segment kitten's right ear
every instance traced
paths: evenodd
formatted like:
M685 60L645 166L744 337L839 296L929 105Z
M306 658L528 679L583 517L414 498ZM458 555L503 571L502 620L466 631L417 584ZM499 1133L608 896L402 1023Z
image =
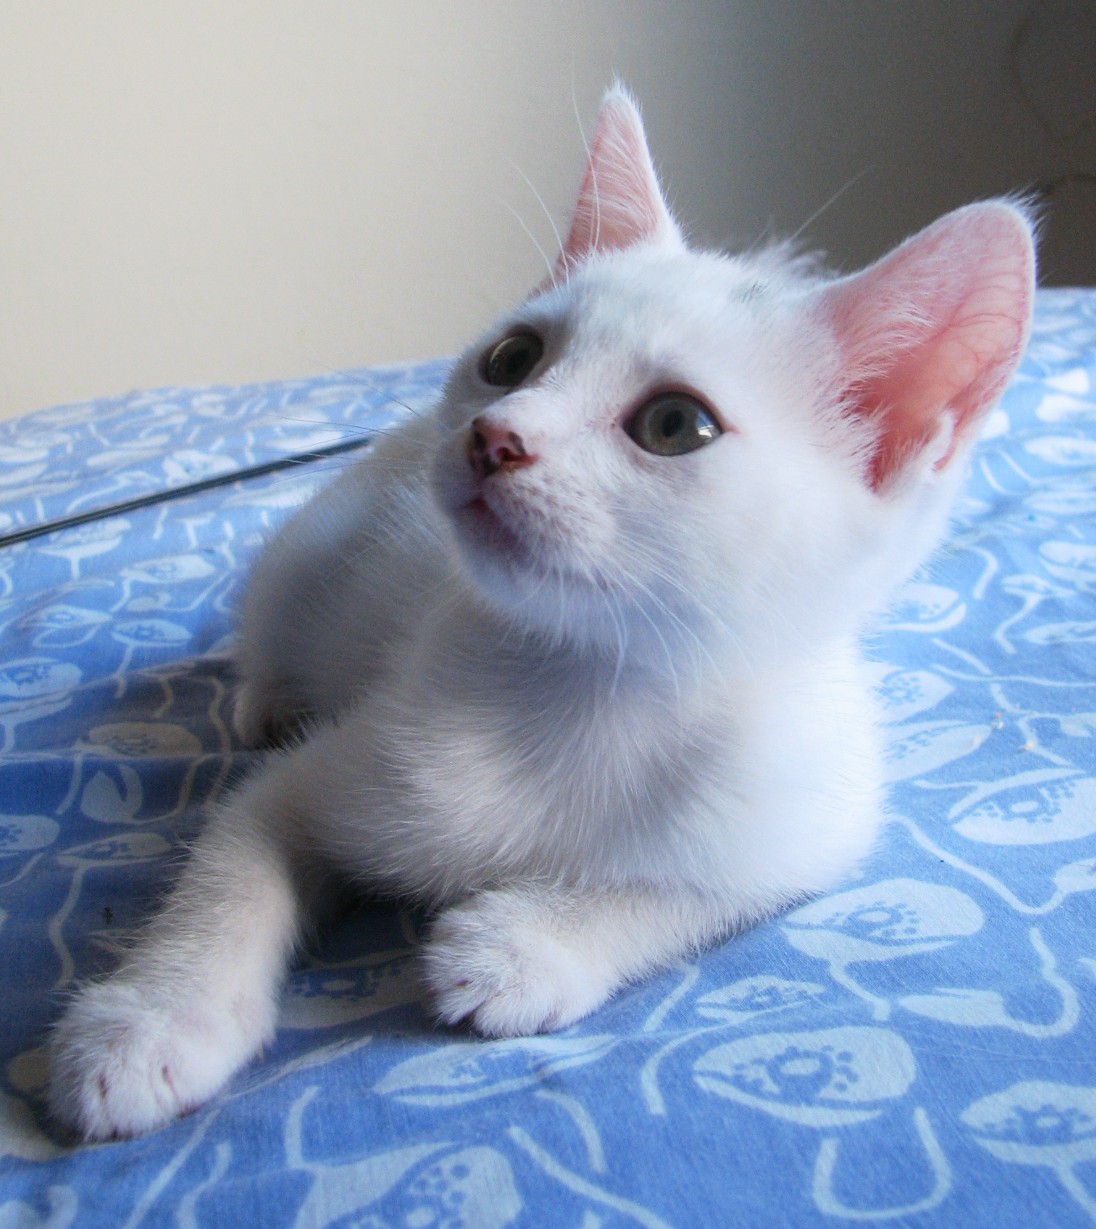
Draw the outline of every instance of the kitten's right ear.
M607 251L620 250L640 243L659 242L683 246L682 236L666 206L650 156L642 121L634 101L622 86L617 85L608 90L601 105L585 171L570 229L556 262L550 282L564 282L571 270L589 256Z

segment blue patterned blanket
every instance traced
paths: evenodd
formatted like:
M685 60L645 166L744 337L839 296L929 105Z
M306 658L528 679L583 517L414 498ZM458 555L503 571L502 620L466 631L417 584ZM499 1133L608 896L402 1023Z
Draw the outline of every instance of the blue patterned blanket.
M582 1024L557 1035L490 1043L434 1026L417 983L412 948L420 917L376 902L339 921L292 975L277 1043L207 1108L143 1140L73 1149L42 1116L43 1037L68 985L108 967L172 876L206 801L252 761L229 734L231 610L263 534L342 463L336 446L430 400L445 370L441 363L255 386L158 391L47 410L0 429L0 1227L442 1227L751 1226L1064 1226L1096 1222L1096 336L1096 292L1042 291L1031 350L980 444L949 548L903 595L871 646L893 736L893 820L860 877L830 894L622 995ZM329 458L308 465L293 458L335 446Z

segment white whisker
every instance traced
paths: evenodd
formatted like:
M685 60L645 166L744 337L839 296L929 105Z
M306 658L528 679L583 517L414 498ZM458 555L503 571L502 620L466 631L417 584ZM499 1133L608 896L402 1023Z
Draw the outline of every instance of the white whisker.
M553 266L547 254L529 227L516 209L507 202L504 202L538 252L545 264L549 277L553 275Z
M553 216L540 193L531 179L517 163L511 162L512 166L525 182L541 209L550 226L555 237L557 248L562 249L563 241Z
M785 241L788 246L792 245L847 192L869 173L870 168L864 168L833 193L829 199L809 216L794 233L787 237Z

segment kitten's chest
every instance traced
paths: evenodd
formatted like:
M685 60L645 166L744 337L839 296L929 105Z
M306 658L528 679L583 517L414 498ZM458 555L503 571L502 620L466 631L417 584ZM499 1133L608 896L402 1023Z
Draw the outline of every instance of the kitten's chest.
M428 750L412 768L415 791L445 830L443 835L493 869L529 869L575 881L648 875L652 864L682 843L667 840L696 797L710 784L711 771L717 760L713 723L694 710L686 716L671 695L660 694L647 680L620 674L591 662L509 661L499 654L492 670L468 676L454 669L421 711L425 719L418 745ZM725 730L718 758L721 772L728 768L729 751Z

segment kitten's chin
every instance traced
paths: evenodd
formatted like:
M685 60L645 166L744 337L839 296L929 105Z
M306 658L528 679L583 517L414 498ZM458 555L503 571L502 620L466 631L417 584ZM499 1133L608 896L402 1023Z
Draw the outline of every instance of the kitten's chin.
M520 529L509 524L493 510L484 498L476 496L450 513L467 573L475 585L494 605L502 607L509 614L516 614L529 605L533 594L543 591L547 573L532 544L526 541Z
M528 542L521 529L497 514L482 497L477 496L450 513L468 579L489 605L509 620L537 634L588 645L601 639L599 609L605 605L604 596L590 580L573 574L557 560L546 560L544 542Z
M481 495L460 506L454 516L460 542L465 554L479 565L493 569L500 568L508 573L525 572L533 567L532 552L521 536L494 512Z
M702 630L693 610L672 609L668 600L655 600L653 609L642 609L636 594L615 589L611 581L594 569L570 566L558 558L546 564L544 543L528 544L518 528L512 527L478 497L451 514L467 578L484 603L514 629L607 661L615 675L628 664L672 678L677 689L685 685L692 665L707 669L713 660L697 636ZM671 648L684 635L689 642L684 653L678 656Z

